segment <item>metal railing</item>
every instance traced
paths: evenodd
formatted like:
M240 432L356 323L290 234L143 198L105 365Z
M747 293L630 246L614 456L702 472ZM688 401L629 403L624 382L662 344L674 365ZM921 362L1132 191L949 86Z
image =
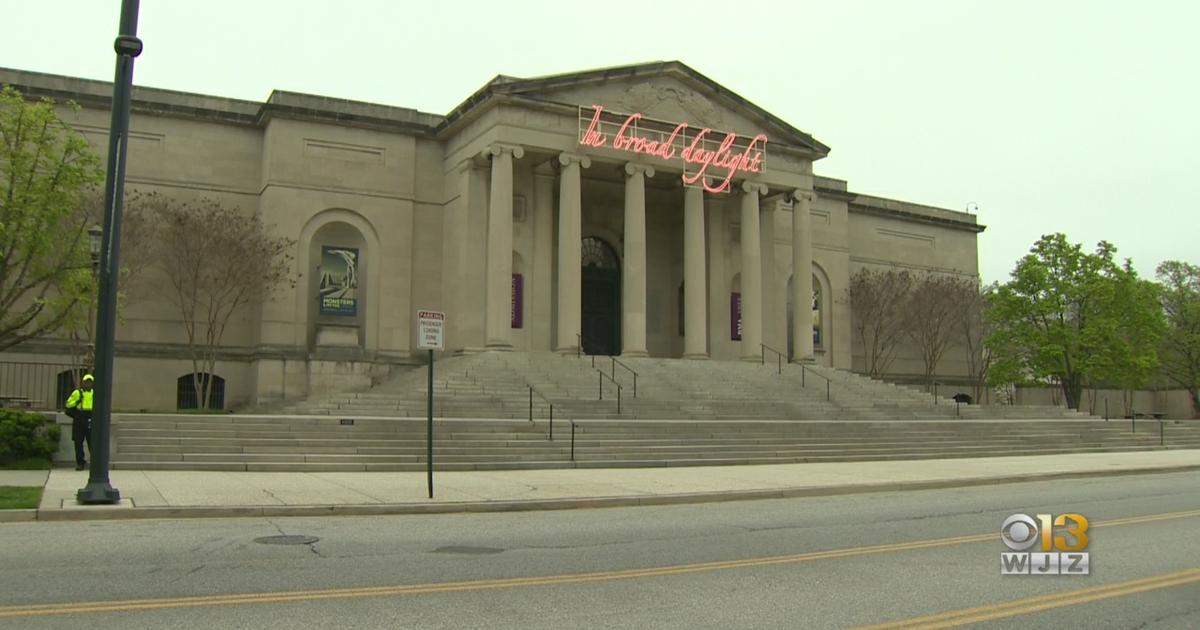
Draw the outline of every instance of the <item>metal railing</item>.
M802 387L806 387L806 373L810 371L816 376L826 381L826 394L827 402L831 400L831 379L813 370L806 365L802 363L800 364L802 377Z
M616 367L619 366L632 374L633 380L633 397L637 399L637 387L638 373L634 370L619 360L615 356L611 356L611 362L612 366L611 369L612 373L611 376L615 382L616 376Z
M617 388L617 414L621 414L622 396L622 386L609 375L601 370L597 370L599 377L599 395L598 400L603 400L604 390L604 380L607 379Z
M571 428L570 451L570 461L575 462L575 443L576 423L573 419L570 423Z
M528 420L532 423L534 420L534 395L541 399L547 407L548 411L548 440L553 441L554 408L554 404L539 391L531 385L526 383L529 394Z
M0 362L0 407L10 407L37 410L51 410L61 408L72 391L76 388L83 372L80 367L69 364L26 362Z
M765 366L766 355L768 350L769 351L777 356L777 373L782 375L782 366L784 362L784 354L778 350L766 345L760 343L761 351L761 364Z

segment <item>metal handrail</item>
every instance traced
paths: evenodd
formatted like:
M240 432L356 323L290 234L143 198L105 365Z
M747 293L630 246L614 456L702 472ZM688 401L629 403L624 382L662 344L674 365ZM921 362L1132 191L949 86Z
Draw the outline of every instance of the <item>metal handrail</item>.
M615 381L615 369L618 365L633 374L633 397L637 399L637 385L638 373L634 370L619 360L614 356L611 357L612 365L612 377Z
M580 358L582 355L582 339L581 334L577 333L576 335L577 339L577 358Z
M826 380L827 401L831 401L831 379L815 371L811 371L814 375ZM809 367L802 363L800 365L802 372L802 387L806 387L806 382L805 375L810 369Z
M548 398L526 381L526 384L529 391L529 422L533 422L533 395L536 394L548 407L549 434L548 439L552 441L553 437L554 405Z
M596 370L600 377L599 380L599 396L598 400L603 400L603 383L606 378L612 382L617 388L617 413L621 415L622 395L622 386L609 375L601 370Z
M769 350L777 356L777 373L781 375L784 356L782 352L764 344L760 344L761 350L761 364L765 366L765 356L767 351Z

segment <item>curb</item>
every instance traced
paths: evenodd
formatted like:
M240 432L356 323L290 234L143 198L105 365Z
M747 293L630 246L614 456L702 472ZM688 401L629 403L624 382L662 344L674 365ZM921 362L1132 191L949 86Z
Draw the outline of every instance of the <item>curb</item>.
M846 495L869 493L941 489L1064 479L1174 473L1200 470L1200 463L1175 466L1023 474L973 478L826 486L632 496L428 503L252 506L219 506L120 508L92 507L85 509L16 510L0 512L0 521L65 521L207 518L398 515L505 512L667 505ZM9 512L17 518L5 519Z
M0 510L0 523L17 522L24 522L37 520L38 516L38 509L12 509L10 510Z

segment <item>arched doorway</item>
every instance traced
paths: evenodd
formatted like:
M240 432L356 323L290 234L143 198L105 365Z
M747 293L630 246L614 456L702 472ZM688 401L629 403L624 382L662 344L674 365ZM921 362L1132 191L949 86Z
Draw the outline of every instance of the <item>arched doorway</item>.
M582 345L583 351L590 354L617 355L621 350L620 327L621 301L620 264L613 248L600 238L588 237L583 239L581 246L581 303Z

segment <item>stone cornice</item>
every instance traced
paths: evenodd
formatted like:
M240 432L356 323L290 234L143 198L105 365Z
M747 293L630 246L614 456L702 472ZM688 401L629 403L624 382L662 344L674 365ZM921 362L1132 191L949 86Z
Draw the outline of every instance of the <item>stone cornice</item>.
M985 230L986 226L971 222L946 216L940 216L930 213L921 212L916 209L897 208L851 201L848 206L850 212L896 219L911 222L923 223L951 229L980 233Z
M282 91L274 91L265 103L153 88L134 87L131 104L133 113L180 118L251 127L263 127L272 119L292 119L391 132L433 138L438 125L444 121L443 117L406 108ZM28 97L49 97L61 102L72 100L87 108L108 110L111 106L112 84L108 82L10 69L0 68L0 84L11 85Z
M216 353L217 361L246 363L264 360L278 360L301 361L326 359L319 350L310 352L308 348L285 346L242 347L228 346L219 348ZM121 360L127 358L190 361L189 347L185 344L135 342L117 340L116 345L116 357ZM10 352L43 355L69 356L72 352L70 344L64 340L54 339L33 339L11 348ZM339 357L339 360L351 360L376 363L401 364L419 363L419 360L402 351L391 352L385 351L374 352L354 350L354 357Z

